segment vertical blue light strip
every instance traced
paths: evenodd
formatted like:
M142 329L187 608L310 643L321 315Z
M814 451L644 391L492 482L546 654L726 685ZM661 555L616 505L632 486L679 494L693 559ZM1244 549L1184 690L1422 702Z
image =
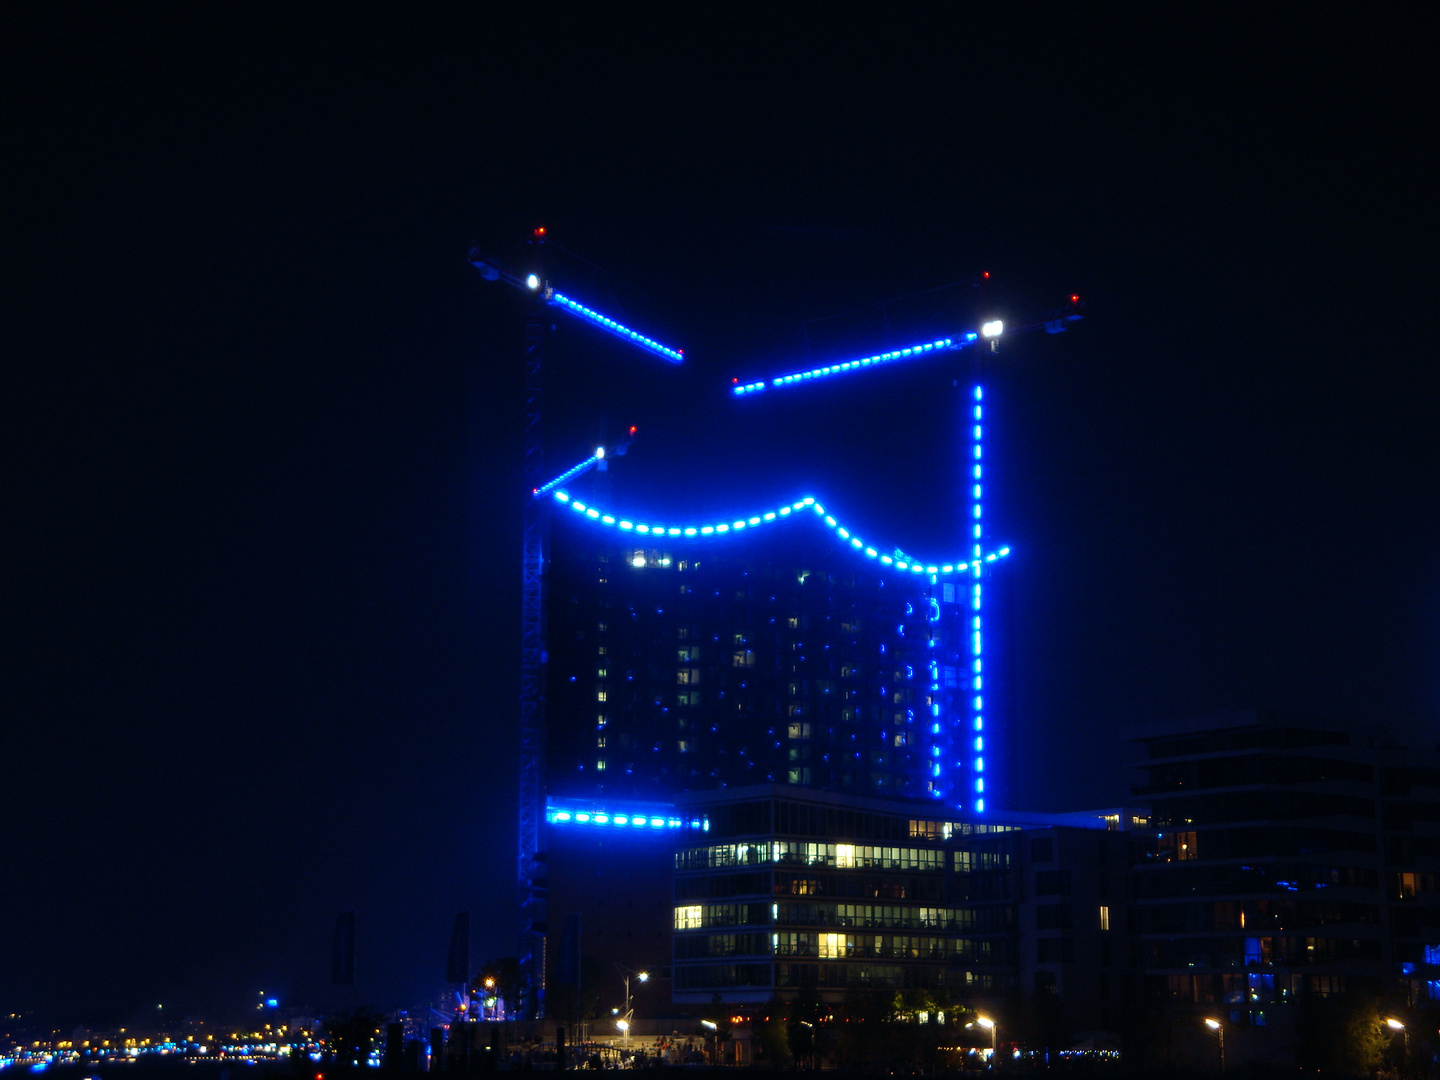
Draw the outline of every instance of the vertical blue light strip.
M978 384L973 389L971 522L972 526L972 557L970 611L972 717L973 741L972 775L974 779L974 808L977 813L983 813L985 808L984 756L982 597L982 581L984 561L982 557L983 531L983 388Z
M931 769L930 794L939 799L945 795L945 787L939 776L942 755L941 694L940 672L937 651L937 625L940 621L941 613L939 600L940 588L937 575L931 573L927 617L927 628L929 655L928 668L928 680L930 707L926 722L926 730L931 748L932 765Z

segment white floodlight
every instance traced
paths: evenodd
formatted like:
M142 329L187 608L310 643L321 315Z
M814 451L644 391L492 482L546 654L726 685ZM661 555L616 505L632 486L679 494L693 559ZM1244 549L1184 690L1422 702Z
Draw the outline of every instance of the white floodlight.
M993 320L983 324L981 328L982 337L991 338L1000 336L1003 331L1003 320Z

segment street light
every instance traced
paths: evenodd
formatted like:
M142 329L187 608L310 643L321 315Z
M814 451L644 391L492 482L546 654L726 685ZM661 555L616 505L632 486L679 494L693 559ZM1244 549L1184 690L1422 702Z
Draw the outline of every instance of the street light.
M1410 1054L1408 1035L1408 1031L1405 1024L1395 1018L1387 1017L1384 1022L1392 1031L1398 1031L1402 1033L1404 1042L1405 1064L1408 1066Z
M991 1056L990 1063L992 1068L997 1066L998 1026L995 1021L982 1015L977 1017L976 1022L979 1026L989 1031L991 1039Z
M1204 1020L1205 1025L1215 1031L1217 1035L1218 1042L1220 1069L1223 1075L1225 1071L1224 1030L1222 1023L1217 1019L1206 1017Z
M633 998L631 992L631 980L632 976L642 983L648 981L649 975L646 971L636 971L620 966L617 961L616 967L621 971L624 982L624 1010L622 1018L617 1022L617 1026L624 1034L626 1047L628 1047L630 1023L633 1017Z
M711 1043L712 1047L711 1052L711 1060L713 1064L718 1064L718 1024L710 1020L702 1019L701 1024L710 1034Z

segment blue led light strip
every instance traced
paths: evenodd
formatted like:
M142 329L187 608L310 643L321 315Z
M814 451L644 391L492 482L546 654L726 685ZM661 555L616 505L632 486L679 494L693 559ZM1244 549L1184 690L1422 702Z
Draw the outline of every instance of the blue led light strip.
M813 497L806 497L771 511L733 520L697 525L673 525L636 522L607 513L572 498L566 491L555 491L552 497L590 520L625 532L676 539L694 539L723 537L788 519L797 513L809 509L850 549L888 567L916 574L951 576L977 573L982 565L1010 555L1009 546L983 554L977 544L969 562L929 563L898 555L891 556L868 544L841 524Z
M977 341L978 334L967 333L955 338L944 338L917 344L888 352L779 376L769 379L732 386L732 394L736 396L752 395L770 388L782 388L836 375L848 373L890 363L918 358L936 353L961 349Z
M683 351L663 345L597 312L552 289L547 296L548 301L626 341L677 364L683 362Z
M532 494L537 497L547 494L559 487L569 480L591 468L604 458L603 450L597 452L534 490Z
M586 800L561 799L552 797L546 800L545 818L549 824L561 826L589 826L648 833L685 829L709 831L709 818L702 815L681 816L674 806L643 803L626 803L602 804Z
M973 389L972 446L972 488L971 492L972 522L971 618L972 698L971 710L974 744L972 766L974 781L976 813L985 810L984 780L983 651L982 622L982 578L985 564L980 560L983 542L982 504L983 488L982 402L984 389L977 384Z

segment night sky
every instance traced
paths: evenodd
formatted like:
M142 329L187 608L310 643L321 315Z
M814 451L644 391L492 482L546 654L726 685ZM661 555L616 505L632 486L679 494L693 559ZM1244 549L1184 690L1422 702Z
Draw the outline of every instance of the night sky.
M555 473L587 454L604 425L638 424L640 437L610 476L626 506L723 514L811 493L886 541L926 553L955 535L953 368L919 364L781 400L730 401L728 381L800 365L805 322L991 272L996 313L1018 321L1077 291L1091 314L1073 333L1016 337L990 368L995 534L1014 548L1017 720L1025 732L1027 809L1115 805L1127 792L1123 730L1145 721L1258 705L1345 714L1421 743L1440 739L1440 442L1436 436L1436 20L1407 6L1269 20L1239 8L997 6L652 8L314 5L301 8L8 4L0 21L4 175L4 769L0 783L0 1009L93 1024L244 1007L260 989L320 1009L352 1000L327 984L334 914L359 910L359 998L386 1008L440 991L453 914L476 913L475 958L512 953L524 297L466 264L469 241L520 263L531 227L548 227L554 276L577 297L687 351L683 369L658 363L576 323L559 320L550 355L546 456ZM859 341L874 311L811 326L811 345Z

